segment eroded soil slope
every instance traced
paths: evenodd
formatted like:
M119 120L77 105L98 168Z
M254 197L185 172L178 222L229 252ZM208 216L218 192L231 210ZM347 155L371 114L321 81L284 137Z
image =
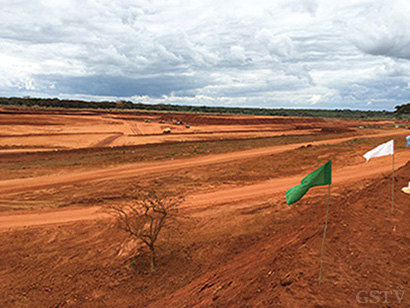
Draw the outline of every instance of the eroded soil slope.
M137 248L139 254L133 261L129 260L128 245L121 246L126 237L107 220L93 222L31 228L4 232L1 238L1 307L113 307L360 307L356 295L360 291L404 289L401 306L410 305L409 286L410 225L407 218L410 208L410 197L400 192L400 188L407 185L410 172L410 162L396 172L395 215L390 215L390 199L391 179L388 175L378 178L362 189L351 187L342 188L332 194L322 285L318 285L320 252L325 214L326 188L315 188L297 206L287 207L282 197L264 202L255 202L244 208L227 207L224 211L197 216L185 216L175 230L168 230L160 245L159 256L160 263L156 273L149 273L146 250ZM391 307L399 306L393 292L388 299Z

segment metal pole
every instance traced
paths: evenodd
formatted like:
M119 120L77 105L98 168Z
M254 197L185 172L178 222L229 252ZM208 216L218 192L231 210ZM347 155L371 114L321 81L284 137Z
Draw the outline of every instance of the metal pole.
M326 234L328 223L329 210L330 202L331 189L331 185L329 185L328 192L328 198L326 214L326 218L323 236L322 243L322 248L320 266L319 281L319 285L321 285L322 276L323 264L324 255L325 249L325 242Z
M394 215L394 163L395 159L394 156L394 152L393 150L392 159L392 184L391 201L391 214Z

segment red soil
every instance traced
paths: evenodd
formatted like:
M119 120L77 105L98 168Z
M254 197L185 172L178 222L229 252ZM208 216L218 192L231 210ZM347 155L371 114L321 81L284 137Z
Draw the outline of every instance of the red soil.
M394 308L399 305L394 293L398 286L404 290L401 306L410 306L408 257L410 250L408 237L410 225L406 219L410 204L410 197L400 192L401 187L407 185L410 162L396 173L396 185L395 216L390 216L390 197L391 179L389 175L377 178L362 189L351 187L337 189L332 195L322 285L318 286L318 277L321 243L325 214L326 188L315 188L297 205L289 207L283 204L283 199L242 209L238 207L228 208L221 215L208 215L206 219L191 218L185 227L195 228L195 232L181 231L182 238L188 236L182 243L173 241L174 250L165 244L160 256L161 261L157 273L149 274L142 269L148 265L137 261L136 271L124 264L124 258L118 254L118 245L124 238L123 234L115 229L106 227L106 222L43 227L2 233L1 243L2 247L0 269L3 274L0 283L3 294L1 305L5 307L59 306L64 307L298 307L361 307L360 301L371 291L392 291L385 303ZM256 233L248 231L250 221L254 220L260 227ZM384 298L379 296L378 303L382 307ZM208 236L200 235L205 229ZM146 258L142 253L138 260Z
M334 168L329 222L326 245L322 286L318 285L319 265L324 221L326 212L327 187L313 188L299 203L289 207L285 204L284 191L299 183L305 172L288 176L284 175L243 186L217 186L207 190L193 193L187 188L186 202L182 205L178 224L165 230L158 245L158 269L153 274L149 270L147 250L132 241L114 225L112 219L91 203L86 207L72 207L50 210L9 211L0 213L0 307L293 307L359 307L370 291L381 296L366 299L376 301L373 306L386 307L410 306L409 256L410 252L410 225L406 218L410 208L410 195L403 194L400 189L409 183L410 165L407 149L400 147L396 153L395 216L390 215L391 164L389 158L378 158L366 163L357 160L354 165L341 164ZM278 155L307 145L300 143L182 159L139 163L96 169L76 169L39 176L34 175L35 170L20 170L23 177L0 181L1 201L33 200L45 190L46 194L61 193L68 199L74 198L63 189L69 186L84 193L85 189L112 189L109 184L122 186L126 179L169 173L171 180L173 174L187 169ZM29 111L20 118L31 117L29 132L24 125L1 125L0 134L25 134L28 142L32 142L33 134L40 134L44 143L50 138L46 133L69 134L72 147L113 145L127 134L150 130L140 123L147 117L162 117L157 113L143 113L136 115L91 112L51 111ZM282 118L180 115L183 119L171 114L168 120L192 120L208 128L224 118L222 126L236 128L238 121L249 129L253 125L301 125L308 129L328 127L340 138L309 143L324 156L331 145L360 137L343 134L347 123L309 119L299 119L281 124ZM377 137L402 138L405 130L380 130ZM26 160L50 157L37 152L36 154L23 154ZM400 304L396 296L397 287L405 291ZM6 122L12 124L13 111L8 111ZM297 164L290 155L285 163ZM50 123L46 128L35 123ZM69 159L67 155L61 153L61 159ZM94 151L90 148L76 151ZM196 174L198 181L204 175ZM139 115L140 119L128 120Z
M400 188L406 185L409 179L410 162L397 172L395 195L395 216L390 215L391 178L387 176L376 180L362 190L350 189L343 190L343 194L333 194L326 243L323 281L321 286L318 285L319 260L326 200L324 196L306 199L286 213L288 223L277 225L272 221L272 226L267 226L265 236L257 243L244 251L227 264L200 277L171 295L152 303L149 307L338 307L361 307L360 302L369 299L369 291L388 291L387 300L384 293L379 294L379 298L370 298L377 306L394 307L410 305L409 286L409 274L408 257L410 253L409 239L410 225L406 219L410 206L410 196L400 193ZM404 291L401 306L394 292L398 287Z

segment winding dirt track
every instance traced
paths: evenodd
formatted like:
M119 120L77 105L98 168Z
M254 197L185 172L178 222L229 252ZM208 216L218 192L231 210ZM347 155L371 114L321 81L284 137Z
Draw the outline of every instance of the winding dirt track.
M273 179L256 184L204 193L194 195L187 199L187 205L194 207L202 207L213 208L217 205L220 205L247 200L247 201L257 199L273 197L279 193L283 193L290 188L300 183L301 180L306 174L295 175L295 176ZM348 185L366 179L374 178L384 173L391 173L392 168L391 163L391 158L384 157L384 158L373 159L372 161L358 165L344 167L340 169L333 170L332 179L332 187L344 185ZM395 170L406 164L410 159L409 153L395 153Z
M0 193L13 193L22 192L54 186L73 184L102 180L110 180L135 176L150 173L155 173L196 166L227 162L235 160L255 157L284 152L298 148L306 143L295 144L228 153L160 163L140 163L101 170L91 171L81 173L10 180L0 182ZM194 208L209 209L221 204L271 197L279 193L283 193L289 188L300 182L302 174L296 176L280 178L242 187L232 188L188 196L184 206ZM31 211L27 213L5 213L0 215L0 229L14 228L47 224L60 223L99 218L104 214L98 212L100 207L88 207L86 208L69 208L61 210ZM367 178L371 178L391 170L390 160L386 157L373 160L366 164L345 167L333 172L333 181L334 185L350 184ZM336 144L356 138L389 136L398 135L398 133L383 134L367 136L359 136L314 142L309 143L313 145L328 144ZM396 168L402 167L410 158L408 152L400 152L395 154L396 160Z
M29 178L0 181L0 193L16 193L57 186L62 185L69 185L101 180L111 180L137 176L149 173L153 174L161 172L219 163L224 163L232 161L280 153L296 149L307 144L307 142L294 144L268 147L242 151L196 157L188 159L183 159L161 162L139 163L128 164L117 167L61 175L43 176ZM312 146L327 144L336 144L358 138L395 136L398 133L389 133L365 136L355 136L321 141L309 142Z

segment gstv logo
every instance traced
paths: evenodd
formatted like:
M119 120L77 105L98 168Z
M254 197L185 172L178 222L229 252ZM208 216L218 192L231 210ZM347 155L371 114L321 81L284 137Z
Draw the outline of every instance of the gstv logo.
M369 290L371 291L364 290L360 290L356 295L356 299L358 303L364 304L369 303L369 304L388 303L392 303L397 302L400 304L403 298L404 294L404 290L402 286L398 285L395 290Z

